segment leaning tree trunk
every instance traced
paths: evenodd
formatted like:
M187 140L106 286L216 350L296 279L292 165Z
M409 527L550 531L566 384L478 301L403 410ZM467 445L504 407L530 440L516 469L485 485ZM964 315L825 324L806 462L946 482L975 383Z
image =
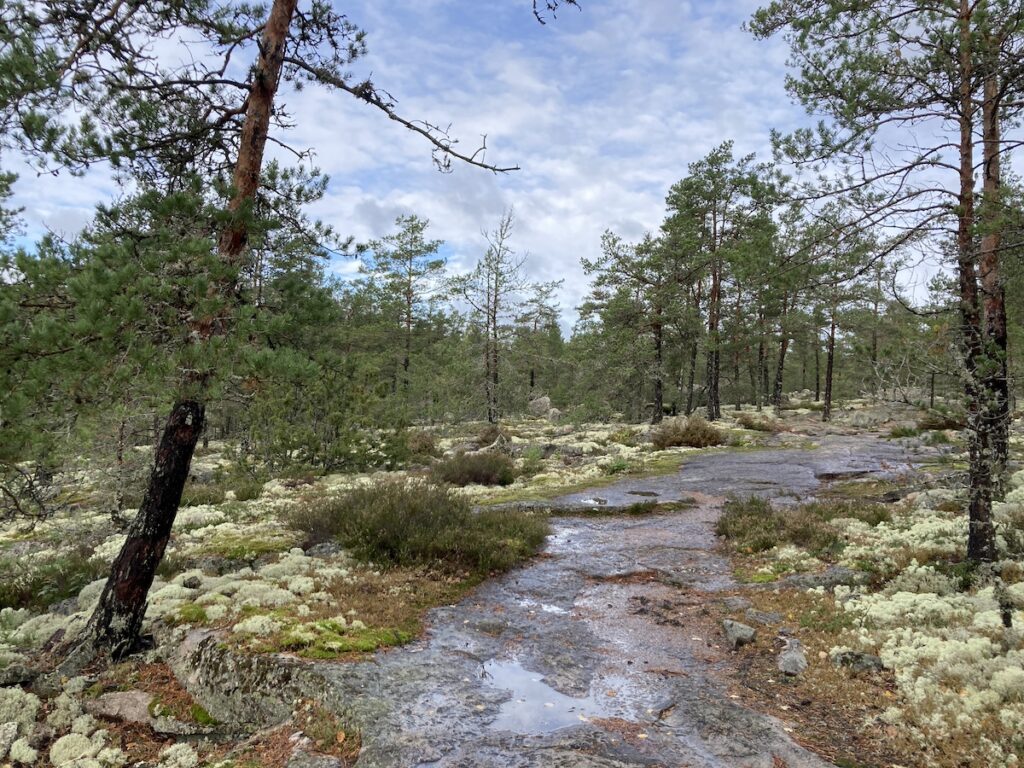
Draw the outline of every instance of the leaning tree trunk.
M114 563L92 619L95 645L107 648L116 660L137 650L141 627L147 605L146 598L169 539L196 443L204 425L204 406L198 401L182 401L173 405L156 452L153 469L140 509L129 528L127 538Z
M94 648L109 650L116 658L137 649L148 593L169 538L197 441L204 424L205 405L202 398L209 375L192 373L186 376L185 387L198 391L201 396L174 404L161 435L143 504L119 553L90 622L89 638ZM298 0L274 0L262 37L258 59L253 72L234 173L234 194L227 207L232 216L218 240L218 255L223 263L238 270L248 240L250 208L257 192L274 100L279 82L287 39ZM202 341L226 334L230 320L228 308L194 322L193 335ZM211 286L211 295L229 305L236 300L236 284L222 281Z

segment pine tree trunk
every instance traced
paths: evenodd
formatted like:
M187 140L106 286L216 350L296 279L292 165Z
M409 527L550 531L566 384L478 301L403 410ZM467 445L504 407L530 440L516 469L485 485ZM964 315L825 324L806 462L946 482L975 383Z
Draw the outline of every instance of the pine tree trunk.
M777 410L781 408L782 400L782 393L784 381L785 360L788 351L789 339L786 329L786 322L788 307L788 298L784 294L780 322L780 344L771 402Z
M147 604L146 598L170 536L196 444L204 424L204 406L197 401L182 401L174 405L163 431L147 489L140 509L129 529L126 541L113 564L97 608L91 619L94 641L97 646L107 648L116 660L137 650L141 627Z
M991 455L993 431L983 404L984 396L979 368L983 357L982 321L979 304L974 233L975 224L974 153L974 97L972 83L974 78L971 19L973 10L970 0L960 0L960 79L960 191L957 241L958 253L958 278L960 293L961 337L965 388L968 405L969 495L968 513L969 523L967 556L975 562L995 560L995 532L992 516L993 481Z
M831 318L827 344L824 400L822 414L823 423L831 420L832 407L835 342L836 324L835 312L833 311Z
M814 345L815 391L814 401L819 402L821 398L820 354L820 339L817 334L817 329L815 330Z
M1001 498L1008 459L1010 412L1007 321L1005 303L1005 290L1001 276L999 257L1002 239L1001 234L1000 210L1001 180L1000 130L998 109L999 93L998 74L989 71L984 84L983 121L983 151L984 157L982 211L983 235L981 239L980 272L986 360L983 379L985 422L991 426L991 473L995 498Z
M707 396L707 418L713 422L721 417L719 381L720 377L719 322L721 285L720 284L720 266L715 258L712 263L711 276L711 284L708 300L708 337L706 386Z
M655 310L655 314L658 319L652 326L654 349L653 394L653 412L651 418L653 424L657 424L662 421L664 413L663 346L663 330L660 320L661 310L659 306Z
M695 335L691 343L689 353L689 362L687 388L687 397L685 411L686 416L692 415L695 405L695 377L698 360L698 343Z

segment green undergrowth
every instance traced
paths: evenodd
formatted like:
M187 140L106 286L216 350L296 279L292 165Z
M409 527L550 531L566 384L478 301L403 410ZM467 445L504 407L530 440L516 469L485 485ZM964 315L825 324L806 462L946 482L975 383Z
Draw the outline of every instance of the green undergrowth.
M639 501L626 506L597 506L590 508L562 512L555 508L551 509L549 513L555 516L563 514L575 517L591 517L604 518L624 516L639 517L661 514L667 514L692 508L697 503L694 499L688 498L677 501L663 502L652 500Z
M758 497L728 499L716 524L716 533L724 538L736 551L751 554L763 552L787 544L799 547L815 557L830 561L842 549L843 539L840 530L831 524L832 519L845 518L856 519L872 526L891 519L891 514L884 505L850 500L830 500L816 501L795 506L777 508L768 501Z
M0 557L0 608L26 608L36 611L44 610L55 603L77 595L85 585L107 574L108 566L90 559L91 550L83 547L64 553L60 558L27 564L21 559L10 556Z
M386 482L307 502L290 515L289 524L305 534L307 546L327 541L337 541L359 559L386 566L445 565L481 574L506 570L537 553L550 530L543 516L516 510L485 510L475 513L467 501L446 488L420 480Z
M465 486L470 484L507 486L514 482L517 475L515 464L509 456L496 452L480 452L459 454L434 464L431 470L431 475L435 482L458 486Z
M652 432L652 441L655 448L660 451L667 448L684 446L695 448L704 448L725 444L728 440L723 432L703 418L698 416L678 417L667 419L656 426Z

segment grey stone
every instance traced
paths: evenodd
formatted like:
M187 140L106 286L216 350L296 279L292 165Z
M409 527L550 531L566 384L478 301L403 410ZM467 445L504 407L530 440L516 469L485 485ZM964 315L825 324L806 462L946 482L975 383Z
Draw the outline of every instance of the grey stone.
M802 644L799 640L792 638L786 641L785 647L778 658L778 669L785 674L789 676L796 676L802 673L807 669L808 663Z
M847 650L832 654L831 659L833 663L836 667L845 667L856 673L871 672L881 671L884 667L881 659L876 655L857 651Z
M550 411L552 407L550 398L546 396L535 399L529 402L529 408L530 414L536 417L546 417Z
M745 613L745 617L750 621L767 626L773 626L781 623L783 618L781 614L777 612L765 612L752 608L748 608Z
M313 752L310 752L300 748L293 752L286 765L286 768L342 768L342 762L337 758Z
M193 575L188 577L182 581L182 587L189 589L199 589L202 585L202 580L199 576Z
M24 664L15 662L0 670L0 687L7 687L17 685L21 685L33 682L38 676L38 672Z
M335 542L324 542L310 547L305 553L308 557L325 558L329 558L341 553L344 549L341 545Z
M756 630L749 626L739 622L727 619L722 622L727 642L734 649L754 641L756 634Z
M0 725L0 762L6 757L11 746L16 739L18 734L18 722L8 722Z
M52 741L56 735L56 728L45 722L38 722L33 727L31 732L26 740L28 745L32 748L38 750L42 750L46 745Z
M551 408L547 414L547 419L552 422L556 422L560 421L563 415L559 409L555 408Z
M142 723L149 724L151 720L150 706L154 695L138 690L103 694L95 699L85 701L85 709L89 714L107 719L135 723Z
M865 583L868 575L843 566L831 566L822 573L811 573L797 574L784 578L781 583L795 588L806 589L821 587L831 589L839 585L853 585Z
M723 604L727 611L741 611L751 608L752 602L747 598L740 596L732 596L724 598Z

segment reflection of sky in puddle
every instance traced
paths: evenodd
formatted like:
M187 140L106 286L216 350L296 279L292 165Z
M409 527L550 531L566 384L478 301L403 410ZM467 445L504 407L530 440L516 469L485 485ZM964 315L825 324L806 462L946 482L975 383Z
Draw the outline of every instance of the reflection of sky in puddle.
M565 695L543 682L541 674L527 670L515 661L501 661L492 659L484 663L485 683L498 689L512 691L511 699L502 704L498 716L491 725L491 729L521 733L545 733L587 722L594 717L613 716L621 703L601 692L578 698Z

